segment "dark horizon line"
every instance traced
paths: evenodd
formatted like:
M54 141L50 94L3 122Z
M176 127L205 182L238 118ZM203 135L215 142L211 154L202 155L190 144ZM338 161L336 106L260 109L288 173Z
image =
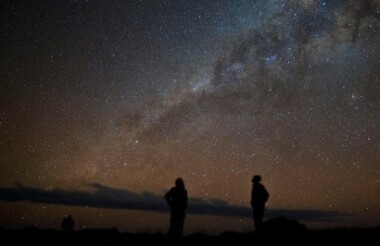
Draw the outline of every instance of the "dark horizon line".
M62 189L46 190L39 188L25 186L16 182L15 187L7 187L9 188L0 187L0 200L13 202L20 201L28 201L34 203L40 203L71 206L113 209L121 209L147 211L164 213L169 212L169 208L164 200L163 196L157 195L147 191L140 193L135 192L125 189L117 189L97 183L90 184L90 187L95 188L94 192L90 192L75 190L66 190ZM217 199L206 200L201 198L190 197L187 214L218 216L244 218L252 218L252 208L248 207L228 204L226 201ZM295 219L302 221L319 221L330 222L337 221L349 215L338 211L332 211L305 209L268 209L266 213L266 218L272 218L282 216Z

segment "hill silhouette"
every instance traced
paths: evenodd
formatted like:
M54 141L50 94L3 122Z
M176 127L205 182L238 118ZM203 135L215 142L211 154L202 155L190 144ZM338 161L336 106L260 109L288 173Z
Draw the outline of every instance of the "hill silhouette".
M97 183L89 185L94 191L85 191L58 189L49 190L17 184L13 187L0 187L0 201L9 201L13 202L22 201L27 201L33 203L38 203L58 205L69 205L79 207L106 208L115 209L124 209L146 211L152 211L162 213L168 213L169 209L162 196L147 192L138 193L127 189L118 189ZM207 200L197 197L189 197L189 205L186 214L209 215L244 218L252 218L252 208L250 207L229 204L225 201L216 199ZM332 222L348 215L339 211L296 209L269 209L266 213L267 218L272 218L280 216L285 216L304 221L327 221Z

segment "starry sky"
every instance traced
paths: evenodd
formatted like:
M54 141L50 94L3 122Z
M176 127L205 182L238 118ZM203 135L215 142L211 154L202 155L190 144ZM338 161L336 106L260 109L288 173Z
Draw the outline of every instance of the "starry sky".
M76 221L76 229L92 227L100 228L111 227L132 231L166 231L169 220L168 210L163 201L163 194L172 187L177 176L183 178L191 200L185 226L186 233L198 231L217 232L228 230L244 231L253 229L249 206L252 175L260 174L269 193L268 215L292 215L312 227L357 226L380 226L380 0L374 0L175 0L134 0L128 1L70 0L64 1L0 1L0 33L0 227L13 228L32 226L58 228L64 214L72 214Z

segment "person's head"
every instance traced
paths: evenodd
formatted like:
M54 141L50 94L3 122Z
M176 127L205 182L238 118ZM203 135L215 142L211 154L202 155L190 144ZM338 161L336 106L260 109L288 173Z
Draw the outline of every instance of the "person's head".
M253 184L261 182L262 179L260 175L254 175L252 179L252 183L255 183Z
M184 186L184 182L182 178L177 178L175 182L175 186L180 188L184 188L185 184Z

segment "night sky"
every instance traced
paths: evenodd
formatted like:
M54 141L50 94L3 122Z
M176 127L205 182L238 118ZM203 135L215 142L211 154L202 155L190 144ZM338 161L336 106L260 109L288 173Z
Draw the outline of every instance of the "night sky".
M226 230L253 230L250 207L251 177L259 173L269 193L268 217L278 215L292 216L315 228L341 226L380 226L380 0L222 0L216 1L182 0L101 1L97 0L43 1L0 1L0 227L13 228L31 226L59 228L62 217L66 214L73 214L76 229L116 227L123 231L167 231L170 216L162 195L182 176L191 199L184 232L220 232Z

